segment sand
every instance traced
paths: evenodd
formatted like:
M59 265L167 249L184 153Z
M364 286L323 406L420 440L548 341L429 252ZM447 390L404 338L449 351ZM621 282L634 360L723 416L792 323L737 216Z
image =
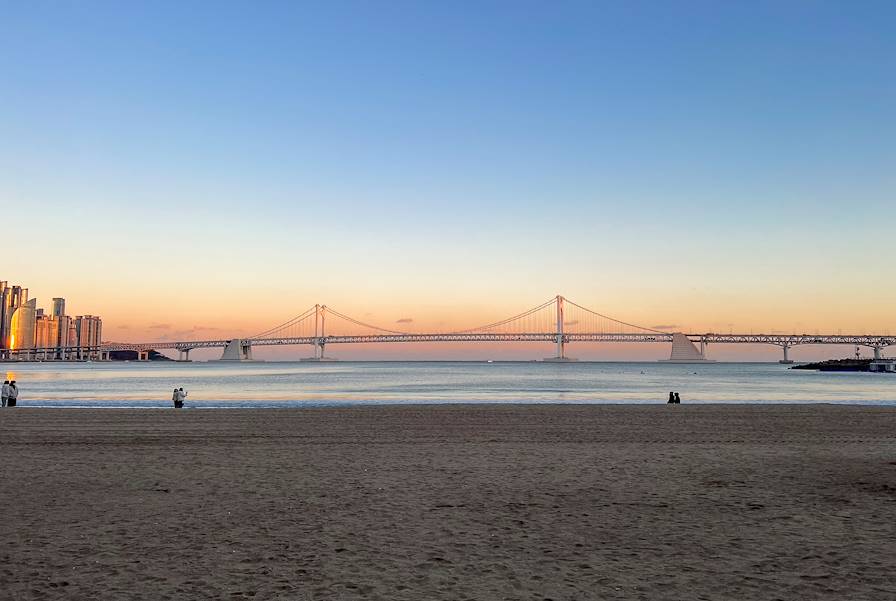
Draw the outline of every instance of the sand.
M896 408L828 406L657 406L450 406L285 410L166 410L6 409L0 413L0 599L558 599L896 599Z

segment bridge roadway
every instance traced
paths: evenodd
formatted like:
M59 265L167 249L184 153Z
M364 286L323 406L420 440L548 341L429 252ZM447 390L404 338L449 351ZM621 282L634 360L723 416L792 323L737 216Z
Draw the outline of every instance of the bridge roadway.
M672 343L673 333L576 333L534 332L530 333L467 333L350 335L256 338L239 339L242 347L292 345L311 345L322 350L327 344L403 343L420 342L532 342L565 343L584 342L611 343L627 342L632 343ZM706 333L702 334L686 334L689 340L704 347L709 344L768 344L783 347L785 360L788 360L788 349L794 346L809 344L842 344L868 347L874 350L875 357L880 357L880 349L896 344L896 336L866 335L762 334L728 334ZM188 352L193 349L226 347L234 339L224 340L182 341L135 343L105 343L102 348L103 352L122 350L142 351L166 349L175 349L181 352Z
M139 360L146 359L150 350L172 349L187 354L194 349L226 347L236 340L243 349L256 346L309 345L315 347L315 356L322 356L325 345L334 344L406 343L421 342L541 342L556 344L561 347L568 343L581 342L606 343L673 343L673 333L569 333L543 332L521 333L480 333L339 335L178 341L130 343L107 342L100 347L87 347L43 348L6 351L6 358L31 360L60 358L77 360L90 358L105 359L111 351L137 351ZM685 334L690 341L700 345L702 351L708 344L767 344L782 347L785 361L789 359L788 350L795 346L809 344L841 344L873 348L875 357L879 359L881 349L896 345L896 336L882 335L728 334L706 333L702 334Z

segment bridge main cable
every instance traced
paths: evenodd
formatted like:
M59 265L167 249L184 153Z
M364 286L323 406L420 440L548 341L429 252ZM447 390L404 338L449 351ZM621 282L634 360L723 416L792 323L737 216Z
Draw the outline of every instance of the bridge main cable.
M405 335L412 334L409 332L388 329L362 322L339 312L327 306L327 312L352 323L366 328L383 332L390 334Z
M544 303L514 316L490 324L463 330L461 330L450 332L452 334L466 334L495 328L529 316L555 303L557 298L552 298Z
M303 313L279 325L269 329L263 332L250 337L250 339L262 338L289 327L308 318L316 312L318 306L312 306Z
M666 334L669 332L664 332L660 330L650 328L622 321L602 314L582 306L568 299L564 298L565 302L580 309L607 320L630 327L659 334Z

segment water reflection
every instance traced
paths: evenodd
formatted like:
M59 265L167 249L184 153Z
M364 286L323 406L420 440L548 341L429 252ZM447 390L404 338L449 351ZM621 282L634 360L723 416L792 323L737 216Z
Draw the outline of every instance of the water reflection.
M539 363L341 363L318 364L300 363L227 364L215 363L162 363L22 364L7 370L7 378L19 380L21 406L170 406L172 388L183 386L189 393L187 406L283 406L370 403L510 403L665 403L669 390L680 391L683 403L720 402L815 402L896 404L896 376L886 374L795 372L777 364L716 364L695 370L694 366L651 363L589 363L561 364Z

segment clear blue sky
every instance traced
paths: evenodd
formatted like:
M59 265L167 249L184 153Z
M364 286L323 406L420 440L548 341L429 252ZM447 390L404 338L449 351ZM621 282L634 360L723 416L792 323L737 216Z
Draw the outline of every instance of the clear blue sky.
M396 293L419 306L492 295L499 314L514 312L559 292L620 317L709 328L730 324L758 327L748 314L784 313L779 328L800 322L807 297L823 307L806 328L896 327L891 312L879 312L871 324L841 317L852 296L831 289L874 290L893 301L896 285L865 263L865 251L891 251L896 212L896 4L889 2L792 2L496 3L342 2L0 2L0 197L7 220L37 220L35 227L6 234L14 254L0 278L30 280L45 297L64 289L83 296L100 279L81 270L95 251L58 244L61 236L99 236L118 252L101 269L140 293L188 281L198 310L207 310L220 287L271 299L262 308L281 317L319 300L350 304L361 290L383 321ZM90 300L112 317L138 302L118 287ZM781 257L814 259L799 270L781 263ZM37 234L49 242L21 253ZM732 302L729 318L711 309ZM684 281L682 292L656 300ZM221 242L241 239L240 252ZM153 250L154 264L137 248Z

